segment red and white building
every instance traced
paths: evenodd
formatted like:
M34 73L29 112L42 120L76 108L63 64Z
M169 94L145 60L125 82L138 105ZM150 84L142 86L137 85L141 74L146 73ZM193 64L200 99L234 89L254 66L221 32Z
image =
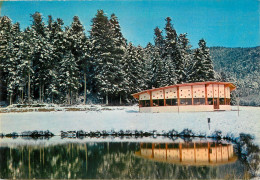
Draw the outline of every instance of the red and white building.
M195 83L178 84L164 87L151 89L140 92L133 94L132 93L133 97L139 100L139 107L140 112L173 112L204 111L227 110L231 110L230 101L230 92L236 89L234 84L227 82L197 82Z

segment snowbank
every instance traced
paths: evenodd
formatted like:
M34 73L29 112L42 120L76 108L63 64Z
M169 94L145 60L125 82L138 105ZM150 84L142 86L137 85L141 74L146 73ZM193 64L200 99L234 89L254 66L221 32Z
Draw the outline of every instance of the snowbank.
M226 135L238 137L240 133L248 133L254 136L256 144L260 145L260 124L259 120L260 114L260 107L240 107L239 116L237 111L205 112L167 113L138 113L138 106L125 107L119 106L121 107L97 107L95 111L77 111L39 112L15 113L4 113L0 114L0 133L6 133L15 132L20 133L24 131L43 130L49 130L58 136L61 131L79 130L90 131L100 131L104 130L109 131L113 130L117 131L122 130L138 130L149 131L156 130L159 132L172 130L173 129L179 132L187 128L198 134L203 134L210 135L217 131L222 131L222 135L226 136ZM208 118L210 118L210 123L208 123ZM233 109L237 109L237 107L232 107Z

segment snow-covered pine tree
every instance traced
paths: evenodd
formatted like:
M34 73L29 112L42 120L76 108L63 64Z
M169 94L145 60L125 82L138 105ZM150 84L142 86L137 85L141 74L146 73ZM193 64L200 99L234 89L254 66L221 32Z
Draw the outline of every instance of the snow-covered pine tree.
M205 81L211 81L215 80L214 74L215 74L213 67L213 65L210 55L209 49L206 45L206 41L203 39L201 39L198 44L199 44L199 48L201 55L203 65L203 69L205 73Z
M4 17L0 17L0 78L0 101L6 100L7 94L6 88L7 84L8 68L7 69L8 62L10 58L9 43L10 43L11 35L10 31L12 26L11 19L6 16L2 16Z
M82 87L84 87L84 100L83 102L85 105L86 101L86 94L87 86L86 88L87 82L87 71L90 59L90 45L89 41L86 36L84 32L85 30L78 16L74 16L73 19L73 21L71 25L68 30L68 35L71 46L70 48L73 55L78 65L79 71L78 77L79 75L81 80L80 84L81 83L82 83Z
M160 51L158 47L154 47L154 50L152 54L152 73L153 71L152 80L152 86L156 88L166 86L167 84L165 75L165 71L164 64L162 60L160 55Z
M87 88L90 92L91 88L91 59L92 61L91 52L92 46L89 39L85 35L85 39L83 39L84 44L83 44L81 48L82 48L83 53L81 57L80 56L79 66L81 74L83 74L84 88L84 99L83 104L86 104ZM88 89L87 87L88 84ZM82 77L81 78L82 80Z
M112 57L113 49L114 51L113 39L111 36L111 30L109 21L103 10L98 10L96 16L92 20L92 27L90 33L90 40L93 48L92 49L91 54L93 58L92 66L93 78L93 92L99 95L100 99L106 98L106 104L108 104L108 97L115 93L115 89L112 84L115 82L115 71L116 69L114 65L114 58Z
M165 40L162 34L162 30L159 29L159 27L156 27L154 30L154 39L155 45L158 49L159 47L159 52L162 59L163 57L163 55L165 52L164 53L165 49Z
M129 93L134 93L142 90L147 88L147 78L144 69L145 64L144 59L142 48L140 46L136 47L134 47L132 43L129 43L128 47L127 48L127 60L129 67L128 77L129 81Z
M60 65L59 72L59 80L60 92L61 92L65 92L66 100L68 104L72 104L74 102L73 100L75 97L75 92L77 92L79 87L79 78L77 75L78 69L76 61L74 57L69 48L68 48L64 54L63 53L63 57L59 65ZM63 93L63 97L64 97L64 93Z
M165 40L162 34L162 32L157 26L154 30L154 39L155 45L154 49L152 53L152 76L153 77L152 80L153 87L159 87L168 85L168 80L170 77L168 78L167 76L170 69L170 67L166 65L167 69L165 67L166 63L167 55L165 48Z
M45 61L45 74L44 85L40 88L42 88L42 100L47 99L49 103L50 102L50 98L52 103L54 102L55 96L56 98L59 93L58 86L58 70L59 66L60 58L58 58L56 49L54 41L56 36L56 33L59 33L59 31L56 31L55 26L57 26L57 21L53 21L52 15L51 17L49 14L48 19L48 24L46 28L45 26L45 41L44 43L46 47L44 47Z
M200 50L198 49L196 49L193 54L193 57L194 65L192 69L192 71L190 75L190 82L201 82L205 81L205 75L203 63L203 59L202 59Z
M168 76L168 84L182 83L182 79L184 76L183 68L184 70L182 59L178 48L178 44L177 39L178 39L177 34L171 22L171 18L167 16L166 20L165 33L166 31L165 46L165 53L163 56L165 59L165 63L167 63L167 66L165 67L169 66Z
M147 84L149 89L153 88L152 87L152 79L153 75L152 66L152 60L153 56L154 46L149 42L145 48L144 49L144 54L145 66L145 70L147 74Z
M183 78L182 78L180 83L184 83L189 82L189 75L190 75L192 70L193 64L192 60L193 60L191 53L191 45L189 45L189 39L187 37L187 33L183 33L185 34L180 34L178 38L178 47L180 54L182 64L183 68L181 71L183 71L182 74L183 74Z
M45 82L45 81L48 77L46 71L48 71L47 67L50 60L49 51L53 50L52 49L48 42L46 38L46 30L45 25L43 21L42 16L39 12L35 12L35 13L31 15L32 19L31 32L31 40L33 48L33 51L32 60L35 77L33 81L34 86L33 91L36 99L38 97L40 102L42 102L43 98L44 87L46 87Z
M24 101L24 100L30 103L31 101L31 89L32 79L34 79L34 74L32 60L33 50L31 38L31 30L28 26L22 33L22 41L23 39L20 49L21 47L21 63L19 67L18 68L18 72L19 76L22 80L21 89L21 99L23 103Z
M143 49L139 44L136 49L137 61L137 66L139 74L142 78L140 78L140 82L137 84L141 90L147 89L148 87L148 80L149 80L147 72L145 68L146 64L145 66L144 50Z
M22 59L22 38L20 30L20 24L18 23L13 24L13 25L11 29L11 37L9 45L10 57L8 65L7 64L8 70L8 76L7 81L8 79L8 84L7 88L9 99L9 104L13 104L13 100L18 99L20 93L19 92L23 83L23 78L19 75L20 69L18 69L22 66L20 66Z
M125 79L125 73L123 69L124 59L124 58L126 51L126 40L123 36L122 31L121 33L121 28L119 24L118 19L115 14L112 14L109 21L110 25L111 34L110 34L112 39L113 45L113 51L111 55L114 62L114 74L115 78L114 80L113 87L115 91L114 95L119 95L119 104L122 104L122 96L125 97L125 90L124 90L126 86L124 79Z

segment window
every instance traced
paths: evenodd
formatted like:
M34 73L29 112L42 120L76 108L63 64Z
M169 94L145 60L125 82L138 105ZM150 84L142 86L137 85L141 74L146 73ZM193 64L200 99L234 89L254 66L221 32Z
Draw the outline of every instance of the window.
M157 100L153 100L153 106L159 106L159 101Z
M140 107L150 107L150 100L140 100L139 103Z
M208 105L213 105L213 98L208 98Z
M164 106L164 100L162 99L158 99L160 100L153 100L153 106Z
M220 106L221 105L225 105L225 103L224 98L220 98L219 101Z
M177 106L178 104L178 103L177 99L166 99L166 106Z
M180 100L180 104L183 105L192 105L192 99L190 98L181 98Z
M194 98L193 101L194 101L193 104L196 105L205 105L205 98Z

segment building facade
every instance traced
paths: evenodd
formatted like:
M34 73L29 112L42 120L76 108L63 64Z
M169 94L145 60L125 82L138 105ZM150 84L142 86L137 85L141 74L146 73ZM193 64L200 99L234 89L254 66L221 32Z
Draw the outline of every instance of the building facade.
M231 110L230 101L230 92L236 89L234 84L226 82L198 82L194 83L179 84L163 87L146 90L138 93L133 94L133 97L139 100L139 108L140 112L176 112L199 111L206 111L227 110Z

